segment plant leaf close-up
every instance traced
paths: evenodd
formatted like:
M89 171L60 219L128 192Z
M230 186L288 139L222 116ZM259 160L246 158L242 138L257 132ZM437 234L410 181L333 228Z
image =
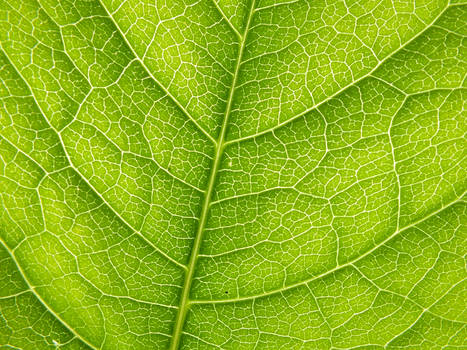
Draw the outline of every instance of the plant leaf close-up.
M467 342L466 114L467 88L467 2L459 0L0 0L0 349L414 349L467 349Z

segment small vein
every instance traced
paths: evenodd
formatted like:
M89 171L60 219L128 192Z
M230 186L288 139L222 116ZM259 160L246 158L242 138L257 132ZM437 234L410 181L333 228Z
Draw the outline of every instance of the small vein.
M388 130L388 134L389 142L391 149L391 153L393 164L393 172L396 177L397 189L397 216L396 231L399 230L400 225L401 211L401 194L402 188L399 174L397 170L397 165L395 153L395 147L392 140L391 130L393 125L394 120L404 106L407 100L407 96L401 104L391 119L390 124Z
M49 172L45 170L41 164L34 159L28 154L26 153L13 143L2 135L0 135L0 140L3 140L16 150L16 151L24 156L33 163L40 168L40 169L44 174L44 176L49 173Z

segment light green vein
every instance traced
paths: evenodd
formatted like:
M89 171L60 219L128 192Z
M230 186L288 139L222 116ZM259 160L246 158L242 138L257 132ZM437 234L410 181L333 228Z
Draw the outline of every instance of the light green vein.
M0 237L0 245L2 245L8 253L15 264L19 272L26 284L28 288L32 293L50 314L51 314L60 322L77 338L92 349L96 349L98 348L87 341L87 340L80 336L78 332L77 332L69 325L57 314L48 305L35 290L32 285L27 278L16 258L4 241Z
M253 14L255 4L255 0L252 0L249 11L246 25L239 48L237 60L231 87L224 115L223 122L217 143L214 160L212 166L207 189L205 195L199 223L191 252L187 270L186 270L183 288L178 311L173 331L170 349L175 350L179 348L180 340L186 317L190 304L189 296L204 231L208 217L209 209L211 205L212 195L214 188L220 163L225 146L225 138L228 122L232 107L236 84L239 73L247 36Z
M218 3L217 0L212 0L212 2L215 6L223 18L227 23L232 30L237 36L241 41L243 37L242 36L235 26L234 26L221 8Z
M399 46L399 47L382 59L370 70L361 76L336 91L321 101L274 126L257 132L257 133L229 140L225 143L228 145L259 137L260 136L272 132L289 124L299 118L303 117L312 111L318 108L342 93L349 88L364 80L365 78L372 77L376 70L384 64L396 54L401 51L421 36L437 22L440 17L453 5L446 5L435 18L420 31L406 42Z
M396 230L390 235L370 249L359 256L345 263L338 265L331 269L320 274L311 277L305 280L285 286L281 288L275 289L256 295L251 295L230 299L208 300L195 300L189 301L193 304L218 304L231 303L248 300L252 300L263 297L285 292L285 291L305 285L315 280L322 278L348 266L354 265L355 263L369 255L384 245L403 232L422 223L435 216L444 210L460 202L463 202L463 198L467 193L466 191L452 201L440 207L426 216L403 227L398 230Z
M215 144L216 140L196 121L186 109L170 92L165 86L160 83L158 79L153 75L144 62L136 53L132 46L127 39L107 8L103 3L102 0L98 0L101 6L108 16L117 30L123 40L138 62L140 63L142 67L151 78L177 106L190 121L194 123L197 128L211 141Z
M95 194L128 228L134 232L146 242L150 246L156 251L173 263L183 269L187 269L185 265L179 262L170 256L161 249L157 247L140 231L135 228L126 221L105 199L97 190L79 171L73 164L69 155L65 148L65 144L62 138L60 131L55 128L50 123L39 103L38 103L36 99L32 88L28 82L20 71L13 62L5 51L3 51L6 58L11 66L26 85L28 89L44 119L48 125L57 135L64 153L70 166L74 171L88 186ZM46 173L49 175L51 173Z

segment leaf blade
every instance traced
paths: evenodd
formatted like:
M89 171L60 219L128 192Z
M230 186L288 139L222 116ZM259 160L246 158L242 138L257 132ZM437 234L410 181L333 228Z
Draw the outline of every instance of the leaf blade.
M275 4L260 0L245 47L245 61L237 60L235 29L242 30L242 9L232 9L229 1L203 2L164 9L132 3L101 2L59 3L49 1L0 4L3 15L1 43L6 55L2 62L1 159L2 204L0 233L39 295L55 313L95 347L114 348L165 348L181 339L180 347L267 348L281 344L296 348L368 346L382 347L462 345L463 316L449 307L463 296L463 228L448 236L452 239L437 242L421 224L429 220L441 236L447 228L436 220L465 193L464 84L465 76L463 6L434 2L414 10L401 3L394 11L403 11L386 23L390 37L373 40L367 16L352 38L352 19L341 14L342 4L313 7L316 13L295 11L309 5L294 1ZM368 71L337 64L331 68L335 82L314 85L328 92L296 96L296 105L289 105L290 91L303 91L282 70L290 45L294 29L313 29L299 20L321 13L342 34L330 44L359 41L381 63ZM262 72L260 84L279 82L268 97L247 87L254 72ZM331 285L352 280L372 297L364 300L340 288L331 293ZM411 258L418 264L403 264L393 257L394 250L402 257L418 252L418 244L425 245L423 252ZM177 55L183 60L181 74L197 72L188 83L176 78ZM289 26L290 32L272 35L265 23ZM295 46L296 56L288 63L297 78L303 70L295 65L301 49ZM461 201L445 223L460 222ZM391 25L410 24L395 41ZM183 277L191 255L190 270L194 276L193 288ZM389 4L368 4L374 16ZM239 117L251 107L263 117ZM341 301L355 297L357 304L346 310ZM341 308L348 317L339 320L330 310ZM345 69L357 77L347 87ZM177 47L174 62L163 55ZM289 111L277 119L276 107ZM381 260L391 260L375 275ZM356 4L347 7L350 14L360 10ZM201 82L201 78L219 78L214 82ZM437 244L441 250L433 266ZM369 259L384 249L380 259ZM181 300L188 306L177 312ZM197 35L202 27L209 36ZM325 277L338 275L334 283ZM262 45L269 38L276 44ZM10 322L11 314L0 312ZM150 24L146 18L159 18ZM221 142L215 142L220 130Z

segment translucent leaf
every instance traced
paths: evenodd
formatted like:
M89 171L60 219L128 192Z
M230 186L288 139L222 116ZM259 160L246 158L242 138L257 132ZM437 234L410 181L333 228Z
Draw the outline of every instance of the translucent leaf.
M467 348L466 192L467 6L461 1L429 0L419 1L191 0L0 0L0 349L453 349Z

